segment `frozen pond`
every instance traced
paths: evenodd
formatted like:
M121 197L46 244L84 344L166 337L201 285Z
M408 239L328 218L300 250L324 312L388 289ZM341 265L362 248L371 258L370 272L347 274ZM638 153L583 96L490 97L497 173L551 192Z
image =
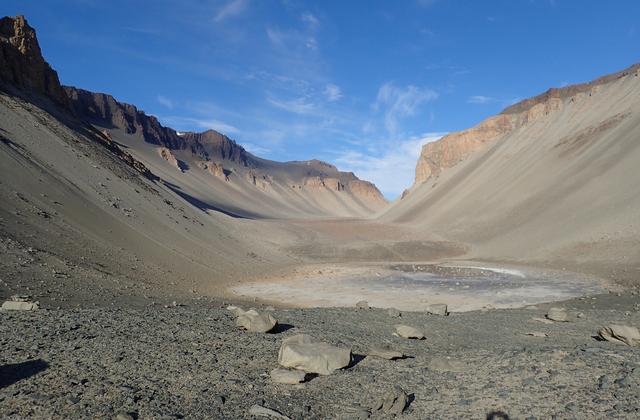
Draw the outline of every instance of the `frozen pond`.
M574 273L524 272L519 270L487 267L463 267L424 265L406 265L359 275L351 273L345 276L330 277L321 275L288 281L255 283L234 287L232 292L241 296L272 301L287 305L309 307L353 306L359 300L366 300L370 306L382 308L394 307L401 310L422 310L429 304L446 303L451 311L468 311L490 306L497 308L519 307L538 303L556 301L587 295L605 293L606 289L597 282Z

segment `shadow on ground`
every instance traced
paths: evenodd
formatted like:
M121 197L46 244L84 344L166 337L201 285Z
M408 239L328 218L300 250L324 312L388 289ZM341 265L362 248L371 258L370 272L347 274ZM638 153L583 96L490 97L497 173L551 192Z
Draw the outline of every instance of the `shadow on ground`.
M0 366L0 389L11 385L23 379L25 379L35 375L47 369L49 365L48 363L41 359L33 360L19 363Z

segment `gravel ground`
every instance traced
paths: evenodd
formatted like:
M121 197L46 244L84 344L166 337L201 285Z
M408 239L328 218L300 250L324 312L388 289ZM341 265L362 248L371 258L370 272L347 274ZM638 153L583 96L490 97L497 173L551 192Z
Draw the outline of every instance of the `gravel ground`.
M291 418L363 418L371 406L395 386L400 386L411 398L403 418L483 418L492 412L501 412L512 418L638 418L640 405L640 349L594 339L598 328L612 322L640 325L640 298L632 293L583 298L557 304L569 310L571 322L547 324L531 319L544 316L550 304L533 308L457 313L442 317L420 313L403 313L401 318L393 318L383 309L276 309L272 312L281 325L276 334L255 334L239 331L221 301L184 301L184 306L112 307L81 309L42 309L32 312L0 311L0 418L108 418L143 418L250 418L249 409L254 403L276 410ZM333 344L352 347L355 356L352 366L328 376L315 377L300 385L271 384L268 372L277 366L277 353L282 339L303 332ZM393 361L364 357L369 348L383 345L402 351L410 357ZM394 325L400 323L425 328L427 340L407 340L393 336ZM534 331L547 333L547 339L524 335Z

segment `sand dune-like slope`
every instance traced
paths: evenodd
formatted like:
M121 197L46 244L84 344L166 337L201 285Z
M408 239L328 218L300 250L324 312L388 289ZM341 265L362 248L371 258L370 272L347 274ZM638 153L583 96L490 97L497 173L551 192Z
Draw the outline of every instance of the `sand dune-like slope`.
M473 248L469 256L478 258L543 263L564 267L587 269L620 280L637 281L640 268L640 66L636 65L624 71L584 84L555 89L515 105L471 129L449 135L435 143L424 145L416 170L416 182L404 197L386 210L380 220L414 225L424 232L437 233L449 239L469 243Z

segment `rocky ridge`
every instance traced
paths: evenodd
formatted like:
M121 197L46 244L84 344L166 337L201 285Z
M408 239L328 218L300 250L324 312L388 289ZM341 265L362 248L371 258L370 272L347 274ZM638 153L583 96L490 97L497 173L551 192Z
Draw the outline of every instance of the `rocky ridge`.
M540 95L519 102L507 108L497 115L486 119L479 124L469 129L447 135L435 142L424 144L416 167L414 186L422 183L433 177L437 177L442 171L454 166L468 157L474 152L497 140L507 134L546 115L559 111L563 108L565 101L575 101L585 96L590 96L594 93L603 85L630 75L637 77L640 70L640 64L635 64L625 70L599 78L591 82L573 85L562 88L553 88Z

